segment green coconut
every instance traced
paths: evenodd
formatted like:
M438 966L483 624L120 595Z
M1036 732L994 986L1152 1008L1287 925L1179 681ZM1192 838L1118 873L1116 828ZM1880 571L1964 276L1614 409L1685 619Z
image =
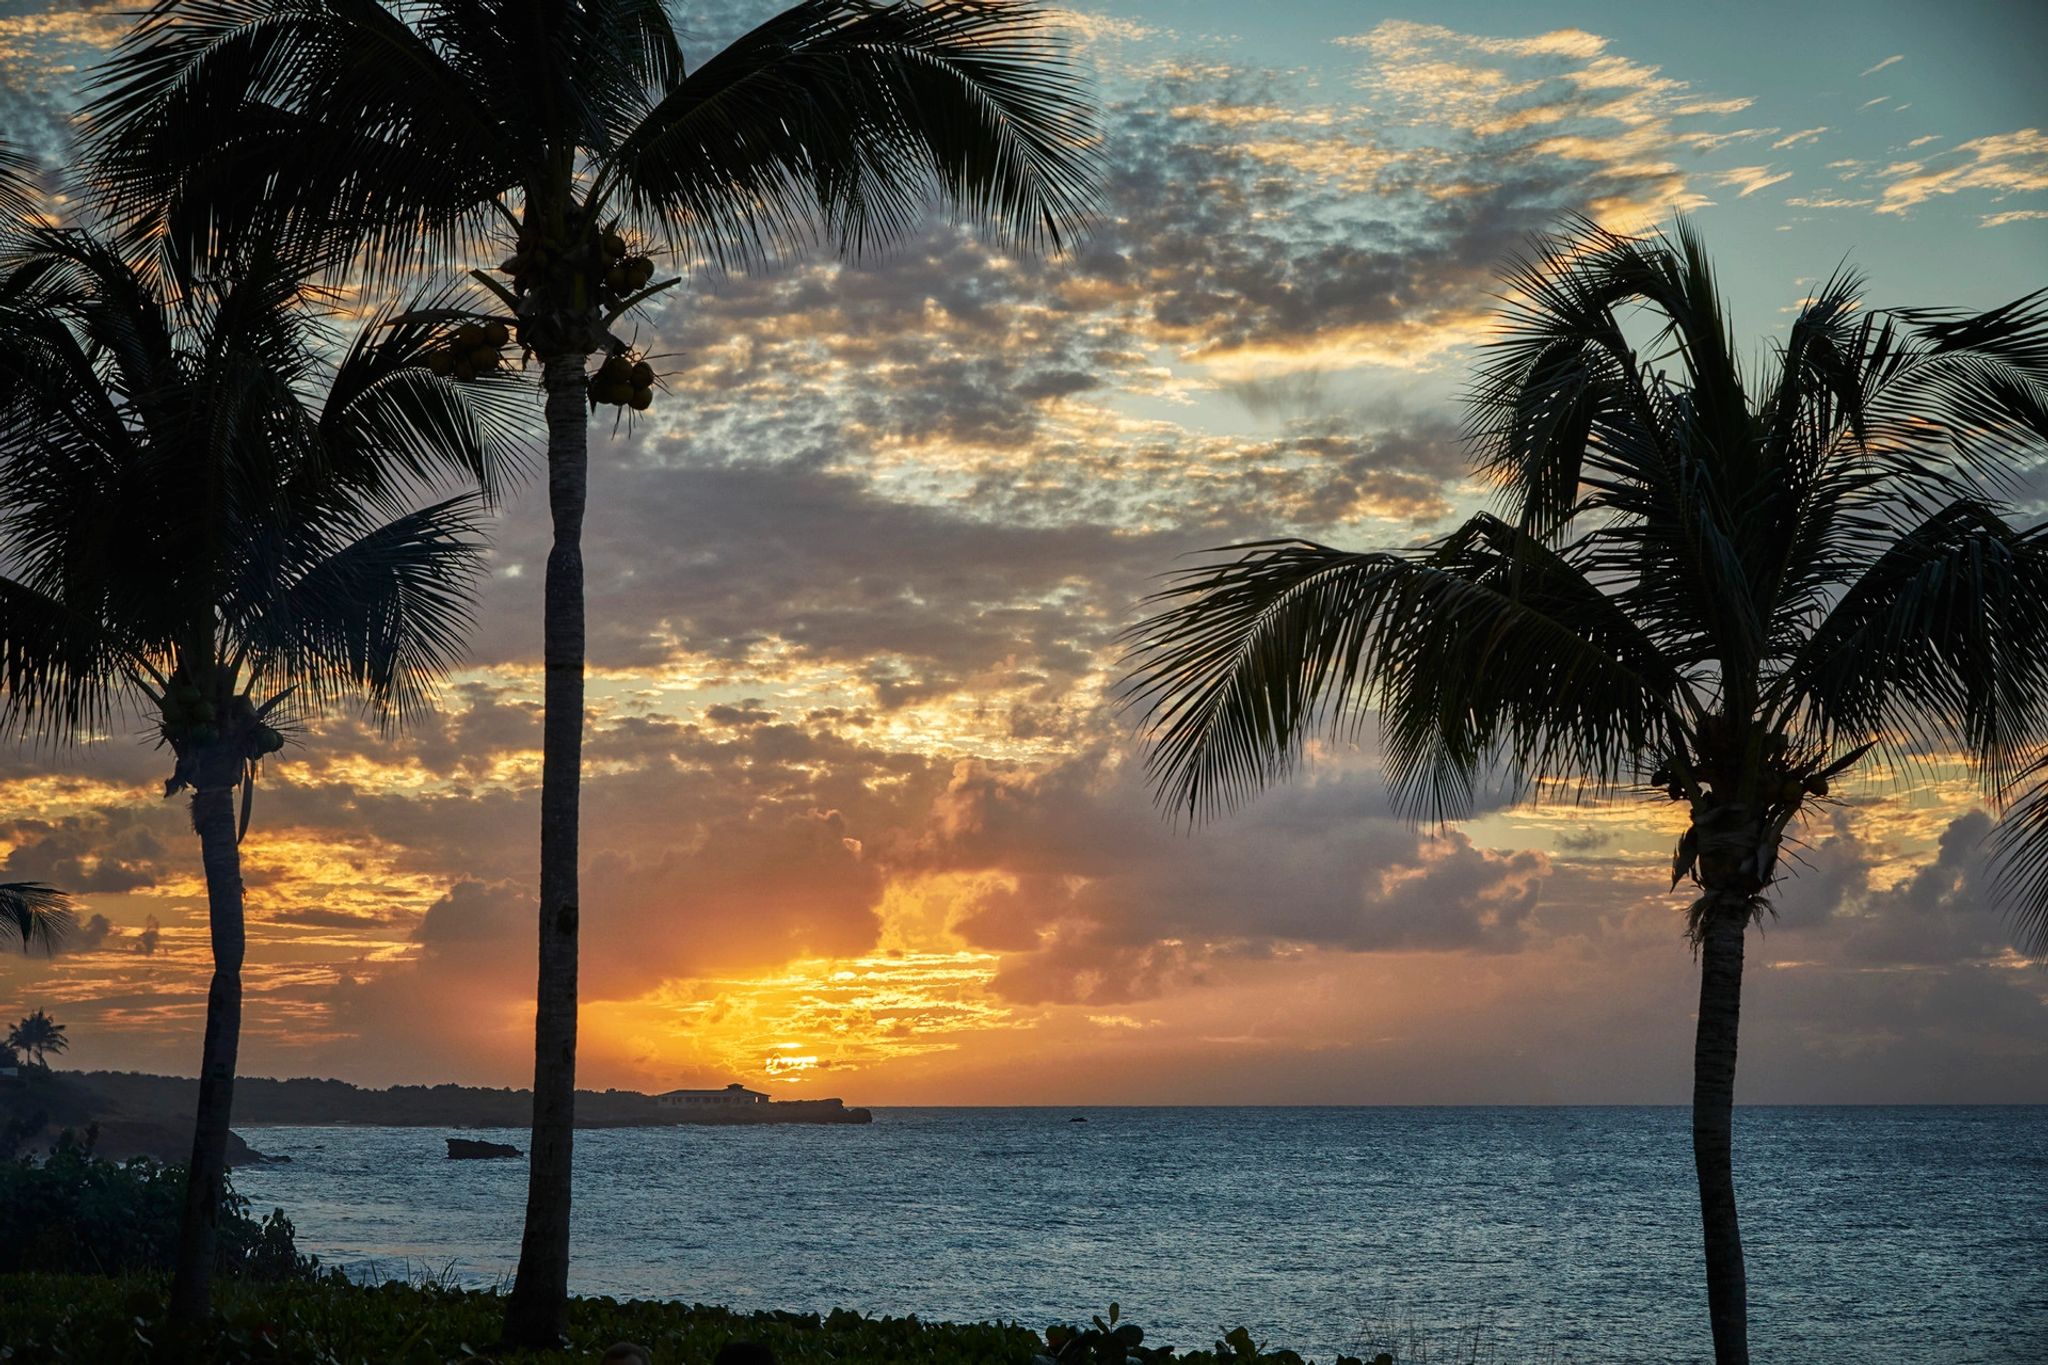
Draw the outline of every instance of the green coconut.
M496 349L505 346L510 339L510 330L504 322L494 320L484 325L484 344Z
M633 365L629 373L631 381L636 387L651 388L655 379L655 372L651 364L642 361Z
M652 387L634 387L630 392L629 399L630 406L637 411L645 411L650 407L654 396Z

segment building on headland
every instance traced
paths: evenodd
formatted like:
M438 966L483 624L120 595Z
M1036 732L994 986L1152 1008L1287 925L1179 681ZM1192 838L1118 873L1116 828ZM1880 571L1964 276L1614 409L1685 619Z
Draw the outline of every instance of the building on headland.
M679 1089L654 1096L655 1102L660 1107L737 1106L765 1105L771 1101L767 1094L748 1089L739 1083L732 1083L721 1089L714 1090L696 1089Z
M735 1125L790 1123L870 1123L873 1115L866 1109L848 1109L839 1098L772 1100L767 1093L751 1090L737 1082L718 1089L678 1089L650 1097L647 1121L664 1124Z

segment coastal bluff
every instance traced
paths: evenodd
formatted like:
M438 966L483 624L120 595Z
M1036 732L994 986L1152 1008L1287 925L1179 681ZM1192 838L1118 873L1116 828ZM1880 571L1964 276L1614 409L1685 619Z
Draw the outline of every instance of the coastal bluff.
M523 1128L531 1122L531 1096L528 1090L452 1085L365 1088L338 1080L307 1078L277 1079L244 1076L236 1079L233 1108L234 1127L339 1125L458 1128ZM178 1135L187 1144L198 1082L192 1078L112 1071L56 1072L40 1098L60 1101L38 1105L54 1123L80 1128L96 1120L104 1131L137 1123ZM744 1105L664 1106L654 1095L615 1090L576 1092L576 1123L579 1128L777 1124L864 1124L873 1121L868 1109L845 1106L840 1099L776 1100ZM31 1103L29 1094L14 1094L17 1103Z

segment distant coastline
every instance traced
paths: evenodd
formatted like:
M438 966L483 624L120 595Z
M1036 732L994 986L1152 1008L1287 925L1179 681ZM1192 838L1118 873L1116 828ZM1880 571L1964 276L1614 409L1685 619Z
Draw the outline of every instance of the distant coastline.
M137 1154L182 1161L189 1146L196 1079L119 1071L55 1072L28 1085L0 1090L0 1121L17 1125L16 1140L23 1149L54 1139L58 1131L99 1126L101 1154L116 1158ZM531 1094L527 1090L446 1085L370 1089L331 1079L239 1077L235 1086L232 1123L237 1130L281 1126L373 1126L449 1128L522 1128L531 1123ZM872 1121L870 1110L845 1106L841 1099L780 1100L748 1105L664 1106L648 1093L614 1090L576 1092L576 1123L579 1128L788 1124L864 1124ZM238 1149L236 1165L257 1155Z

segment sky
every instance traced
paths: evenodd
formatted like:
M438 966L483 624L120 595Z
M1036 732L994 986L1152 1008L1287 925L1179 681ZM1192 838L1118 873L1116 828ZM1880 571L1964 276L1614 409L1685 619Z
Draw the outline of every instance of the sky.
M1129 717L1116 711L1117 638L1160 573L1201 548L1283 533L1359 549L1420 544L1484 503L1456 436L1461 388L1488 330L1503 256L1569 212L1633 231L1688 213L1709 242L1750 354L1762 360L1805 296L1846 258L1867 273L1870 305L1993 306L2048 283L2048 130L2036 69L2048 23L2034 6L1218 3L1078 3L1059 13L1103 101L1103 219L1063 258L1013 256L940 218L887 256L844 265L818 256L749 278L700 278L638 323L667 386L646 420L597 430L587 542L592 702L585 754L581 1084L653 1089L743 1081L784 1097L841 1095L851 1103L1678 1103L1687 1098L1696 974L1667 872L1676 826L1668 803L1492 808L1445 830L1416 830L1391 809L1373 744L1318 744L1295 782L1193 832L1154 809ZM432 715L394 739L353 713L330 715L264 768L249 840L243 1074L520 1086L531 1076L544 489L530 477L500 514L468 663ZM1747 1102L2048 1102L2048 974L2016 953L1985 893L1987 812L1964 771L1938 762L1912 773L1874 769L1796 831L1775 914L1750 941L1739 1098ZM78 892L87 921L68 953L0 959L0 1017L46 1007L71 1029L67 1066L195 1072L209 960L197 850L183 806L160 799L166 763L133 721L85 748L0 747L0 880L40 879ZM61 165L66 111L123 20L95 9L0 0L0 127ZM731 0L678 7L694 61L770 10Z

